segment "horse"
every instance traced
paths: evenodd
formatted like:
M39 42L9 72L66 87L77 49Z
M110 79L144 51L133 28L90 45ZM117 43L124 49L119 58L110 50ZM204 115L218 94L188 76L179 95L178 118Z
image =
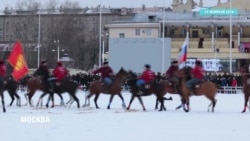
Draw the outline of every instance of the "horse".
M136 83L137 79L137 75L134 72L130 71L129 72L131 77L132 78L128 79L127 83L130 88L130 92L132 95L129 104L127 108L127 110L129 110L133 101L135 97L137 97L141 105L143 110L145 111L146 109L145 107L142 99L141 96L148 96L154 94L155 94L156 98L156 105L155 109L157 109L158 102L162 103L161 104L160 109L159 111L166 110L166 108L164 104L164 100L172 100L172 98L166 98L164 97L167 92L165 87L166 87L167 84L165 80L159 80L158 82L158 79L153 80L150 84L146 84L142 93L140 95L139 92L140 91Z
M33 106L33 105L31 101L32 98L37 90L41 90L43 93L40 95L38 103L42 100L43 97L47 94L53 95L54 94L50 91L48 86L46 86L46 83L45 85L41 77L37 76L34 76L30 78L27 81L27 89L28 91L26 95L27 95L28 99L28 102L32 108ZM53 104L52 107L54 106ZM37 105L38 107L38 104Z
M97 103L98 98L101 93L105 94L109 94L110 96L109 103L107 107L107 109L110 109L111 104L114 96L117 95L119 96L122 101L122 107L125 108L126 108L126 105L123 97L121 93L122 88L121 84L122 86L123 81L127 78L128 72L122 68L121 68L115 76L110 86L108 92L106 91L106 87L102 81L103 80L96 80L90 83L88 91L89 93L85 98L85 104L82 106L85 107L90 105L90 99L94 94L95 96L94 100L95 104L95 106L98 110L99 108L99 107Z
M12 76L7 76L5 79L4 90L6 90L11 98L11 101L9 105L12 106L13 103L16 97L17 100L16 105L20 107L21 107L21 102L20 97L17 93L17 91L19 84L18 82L14 80Z
M207 81L203 81L198 84L195 85L193 89L194 89L194 96L201 96L203 95L208 98L211 102L208 107L208 112L211 110L211 112L214 112L214 109L217 101L215 97L217 93L218 85L213 82ZM176 108L178 109L182 107L185 112L189 112L190 108L189 100L191 95L191 92L186 85L187 79L187 77L190 77L192 68L187 66L184 67L184 68L177 70L180 75L181 80L180 83L180 93L182 104ZM210 108L211 106L211 109Z
M77 103L77 107L80 108L79 100L76 96L77 88L78 90L78 85L69 78L66 78L60 82L58 82L52 83L53 87L53 89L51 92L50 88L45 85L40 78L41 77L32 77L34 78L30 78L27 83L27 87L29 91L28 93L29 101L30 105L33 106L31 102L31 99L34 94L37 91L35 90L39 90L43 91L42 96L41 94L37 103L37 107L42 105L42 98L47 94L49 94L49 97L46 106L47 108L51 99L52 101L52 106L50 107L54 107L54 98L53 94L56 93L57 93L61 100L61 104L63 104L63 98L61 94L65 92L66 92L71 96L69 97L74 99ZM66 103L72 102L70 104L74 103L73 102L71 99L70 101Z
M52 84L53 86L53 92L58 94L61 99L61 105L63 105L64 101L63 103L63 99L61 95L61 94L65 93L65 92L69 94L70 98L70 100L65 104L69 104L71 105L75 100L77 104L77 108L80 108L79 100L76 95L78 88L78 84L71 79L70 77L67 77L65 78L61 81L56 81ZM47 108L50 100L51 98L53 103L53 95L51 95L48 100L47 104L46 105Z
M241 70L241 74L243 85L244 102L244 107L242 111L242 113L245 113L247 108L247 107L249 108L250 111L250 107L247 106L249 105L247 105L248 101L250 102L249 100L250 96L250 64L248 68L247 67L243 67Z

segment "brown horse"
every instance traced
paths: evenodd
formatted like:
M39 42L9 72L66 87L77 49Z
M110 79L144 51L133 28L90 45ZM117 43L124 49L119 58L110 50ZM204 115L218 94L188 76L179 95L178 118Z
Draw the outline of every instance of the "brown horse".
M241 73L243 85L244 101L244 107L242 113L246 112L247 106L250 110L250 106L249 108L247 104L248 103L250 96L250 65L249 68L245 67L242 68Z
M194 93L195 96L199 96L203 95L207 97L211 102L208 107L208 111L210 111L210 107L212 106L211 111L214 112L214 109L217 101L215 98L215 97L217 93L218 86L214 83L209 81L204 81L200 83L195 85L194 88ZM183 110L187 112L190 110L189 104L189 100L190 96L192 96L190 91L187 87L186 84L187 80L188 79L186 78L191 76L191 72L192 68L188 67L181 68L183 69L178 70L181 77L180 92L181 99L182 103L182 105L178 106L177 109L183 107Z
M33 107L33 105L31 101L32 98L37 90L39 90L43 92L41 96L40 94L39 100L37 104L38 107L38 104L41 100L42 102L42 99L45 95L50 94L52 96L53 94L50 90L49 92L49 87L45 85L41 78L37 76L38 77L32 77L27 80L27 86L28 94L27 92L28 100L28 101L31 107Z
M109 103L107 107L107 109L110 109L110 106L112 102L114 96L117 95L119 96L122 101L122 107L125 108L126 106L124 99L121 93L122 87L122 82L127 78L128 72L122 68L121 68L117 74L115 76L109 88L108 92L105 91L106 87L102 81L100 80L96 80L90 83L89 88L89 93L86 97L85 100L85 104L82 106L85 107L90 105L90 100L91 96L95 95L94 102L95 102L95 106L98 110L99 108L99 107L97 103L98 98L101 93L106 94L108 94L112 95L110 97Z
M142 93L143 94L138 93L139 91L139 89L136 84L137 79L137 75L131 71L130 70L130 74L131 78L127 81L128 86L131 88L130 91L132 95L128 106L127 109L128 110L129 110L133 101L135 97L137 97L141 105L143 110L145 111L146 109L145 107L142 99L141 96L148 96L154 94L155 94L156 98L156 105L155 109L159 108L158 107L158 102L160 102L161 106L159 111L166 110L166 108L164 104L164 100L172 100L172 98L166 98L164 97L167 92L166 89L166 87L168 83L166 80L160 80L156 79L151 82L150 84L146 84Z
M39 90L43 91L43 93L41 94L37 103L37 107L40 105L42 105L42 99L45 95L49 94L49 97L46 106L47 108L50 101L51 99L52 101L52 107L54 107L54 98L53 94L56 93L57 93L61 100L61 104L63 100L63 99L61 95L62 93L67 92L70 96L72 98L77 102L77 107L79 108L80 106L78 98L76 97L76 93L78 86L78 85L69 79L67 78L60 82L60 85L57 85L54 83L56 86L53 87L53 91L49 90L50 88L43 83L40 77L31 77L27 82L27 87L28 91L27 96L28 94L28 100L30 105L33 106L31 102L31 100L36 91Z

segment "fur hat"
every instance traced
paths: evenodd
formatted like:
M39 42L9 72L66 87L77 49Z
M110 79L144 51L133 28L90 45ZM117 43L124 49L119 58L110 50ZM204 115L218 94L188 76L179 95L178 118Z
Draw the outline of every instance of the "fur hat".
M106 62L103 62L103 66L104 65L108 64L108 61L104 61Z
M60 60L59 62L58 60L57 65L62 66L62 62Z
M175 64L179 62L175 60L171 62L171 64Z
M148 69L152 67L148 64L145 64L144 67Z
M200 60L196 60L196 64L198 65L202 65L202 62Z
M47 61L46 60L42 60L41 63L42 64L47 63Z

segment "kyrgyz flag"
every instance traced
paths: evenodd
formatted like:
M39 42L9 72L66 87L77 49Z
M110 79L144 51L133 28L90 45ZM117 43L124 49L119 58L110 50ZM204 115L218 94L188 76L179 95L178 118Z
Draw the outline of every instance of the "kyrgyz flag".
M25 57L24 56L22 48L22 44L20 42L16 42L8 58L8 62L10 63L13 68L13 70L12 74L13 78L17 81L21 79L23 77L28 73L28 68Z

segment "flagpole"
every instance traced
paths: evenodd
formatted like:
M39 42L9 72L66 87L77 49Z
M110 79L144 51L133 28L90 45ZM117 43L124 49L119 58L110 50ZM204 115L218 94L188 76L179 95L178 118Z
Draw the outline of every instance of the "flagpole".
M40 7L38 12L39 12L38 28L38 39L37 52L37 67L39 67L40 61ZM41 4L41 3L40 2L40 4Z
M165 54L165 3L164 3L162 11L163 11L163 21L162 28L163 26L162 33L162 42L163 40L162 49L162 73L164 73L165 66L164 68L165 64L164 58Z

